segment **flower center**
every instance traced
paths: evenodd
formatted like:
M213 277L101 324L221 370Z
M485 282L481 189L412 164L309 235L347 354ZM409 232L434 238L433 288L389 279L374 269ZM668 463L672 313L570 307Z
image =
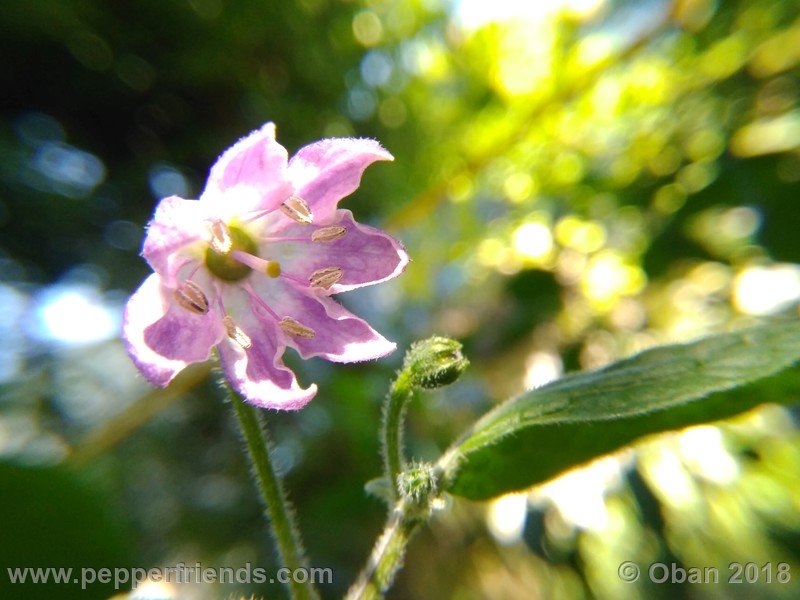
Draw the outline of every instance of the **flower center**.
M238 281L248 276L252 269L234 258L233 252L237 250L257 257L257 245L246 232L235 226L228 226L218 221L212 226L212 240L206 251L205 258L205 263L210 273L220 279L227 281Z

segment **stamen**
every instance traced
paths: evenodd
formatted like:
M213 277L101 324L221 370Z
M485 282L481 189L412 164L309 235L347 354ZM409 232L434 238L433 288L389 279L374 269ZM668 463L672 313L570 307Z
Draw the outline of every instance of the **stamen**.
M209 313L209 304L208 299L201 289L193 281L185 281L174 291L173 296L177 303L185 309L196 314L203 315Z
M305 278L294 275L282 269L281 277L294 282L299 285L303 286L310 282Z
M327 227L323 227L316 230L312 233L311 238L313 242L330 242L338 239L346 235L347 229L342 226L329 226Z
M313 221L313 215L307 203L300 196L292 195L284 201L280 207L281 211L287 216L298 223L303 224L311 224Z
M289 316L285 316L280 320L279 325L284 332L295 337L306 339L311 339L315 337L315 331L309 327L303 325L293 318Z
M187 278L187 279L191 279L201 267L201 263L197 261L192 270L189 274Z
M218 305L219 309L219 313L225 315L227 314L224 304L221 287L215 282L213 282L213 286L215 290L216 294L216 298Z
M245 284L245 290L248 292L255 314L260 317L265 316L258 311L260 309L266 312L270 317L276 321L280 321L280 318L261 297L257 295L250 284Z
M175 260L176 264L172 266L176 275L188 280L192 278L201 264L195 260L196 259L183 257ZM190 272L184 275L180 271L193 266Z
M247 350L252 346L252 341L240 327L234 323L233 319L228 314L223 318L222 322L226 329L228 337L238 344L242 349Z
M343 270L339 267L331 266L314 271L309 278L309 284L315 288L321 288L327 290L341 279L343 275Z
M242 220L246 223L249 223L259 219L271 213L272 211L271 209L269 210L248 211L249 216L248 216Z
M307 242L309 238L305 237L274 237L269 236L265 237L259 237L258 239L262 242L268 243L291 242Z
M217 254L225 255L230 252L233 245L233 242L231 236L231 231L225 223L219 220L215 220L208 226L211 234L210 246Z

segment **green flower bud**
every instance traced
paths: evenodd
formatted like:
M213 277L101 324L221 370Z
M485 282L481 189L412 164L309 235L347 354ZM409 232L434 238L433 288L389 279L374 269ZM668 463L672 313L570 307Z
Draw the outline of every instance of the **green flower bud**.
M468 366L470 362L462 355L462 345L458 342L449 338L436 336L414 343L408 351L405 358L404 369L409 375L413 386L430 389L441 387L455 382Z
M414 463L398 476L398 487L401 495L414 505L426 511L430 510L430 502L435 499L438 493L438 484L432 465L425 463Z

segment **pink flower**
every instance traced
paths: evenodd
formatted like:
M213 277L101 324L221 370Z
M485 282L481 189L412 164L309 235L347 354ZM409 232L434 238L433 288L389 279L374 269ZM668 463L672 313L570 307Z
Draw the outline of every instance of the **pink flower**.
M374 359L392 352L396 346L329 297L333 294L385 281L400 275L409 259L400 242L377 229L356 222L350 211L337 208L338 202L357 188L364 169L375 161L394 159L375 140L339 138L321 140L304 147L289 161L286 150L275 141L275 124L269 123L229 148L215 163L199 201L172 197L161 200L147 231L142 253L154 271L127 302L122 333L129 353L137 367L152 384L164 386L189 363L207 360L216 345L225 374L237 391L251 403L263 407L291 410L302 408L316 393L316 385L303 389L281 359L288 345L304 358L319 356L340 363Z

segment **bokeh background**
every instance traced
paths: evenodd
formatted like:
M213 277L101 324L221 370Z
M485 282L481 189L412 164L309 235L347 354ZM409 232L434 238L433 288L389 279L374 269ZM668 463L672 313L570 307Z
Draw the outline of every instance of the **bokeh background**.
M686 339L796 312L800 292L800 3L792 0L554 0L543 2L504 0L220 0L106 1L6 0L0 12L0 560L1 566L154 566L201 562L206 566L276 565L234 423L204 365L190 370L166 390L152 390L133 369L118 338L122 305L149 270L137 252L157 199L172 194L196 198L218 152L270 119L290 152L323 136L377 137L396 157L395 163L372 166L347 204L362 220L388 229L405 243L414 261L400 280L339 297L402 347L436 332L463 340L473 367L456 386L420 397L409 410L408 447L412 456L431 460L466 426L495 403L572 370L593 368L655 344ZM800 445L796 413L769 405L734 420L658 436L532 490L483 504L453 500L414 541L391 598L797 598L800 569ZM322 588L327 598L341 595L353 579L381 526L385 507L362 487L380 472L377 437L381 400L402 353L375 364L346 366L290 360L303 383L319 382L320 395L300 414L270 414L268 420L314 566L333 568L335 582ZM624 560L719 567L724 581L728 562L791 563L793 583L729 586L658 586L620 583L616 567ZM149 586L155 597L203 599L238 594L279 598L278 586ZM0 589L6 598L110 598L110 586L10 586L2 573Z

